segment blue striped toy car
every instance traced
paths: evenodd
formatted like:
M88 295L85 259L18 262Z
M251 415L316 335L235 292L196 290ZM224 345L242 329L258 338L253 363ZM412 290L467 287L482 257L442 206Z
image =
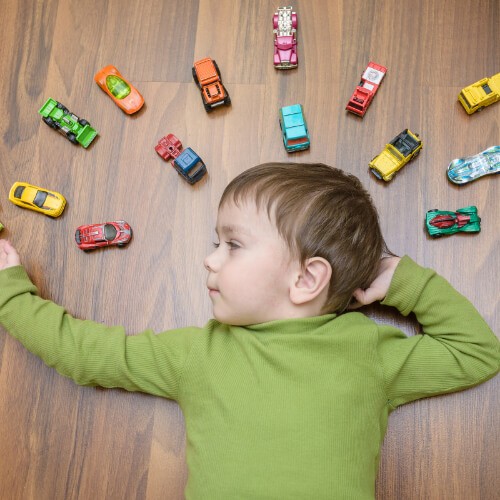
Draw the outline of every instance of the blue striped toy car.
M447 169L447 175L450 181L456 184L460 185L468 183L487 175L500 173L500 146L493 146L480 153L469 157L454 159L449 165Z

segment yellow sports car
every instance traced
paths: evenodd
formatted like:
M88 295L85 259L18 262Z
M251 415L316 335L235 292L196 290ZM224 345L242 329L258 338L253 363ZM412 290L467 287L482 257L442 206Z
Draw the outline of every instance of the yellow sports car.
M405 129L393 139L390 143L386 144L385 148L380 154L373 158L369 165L371 172L379 179L386 181L390 181L398 171L406 165L410 161L418 156L422 148L422 142L417 134L412 133L409 129Z
M40 212L52 217L57 217L61 215L66 205L66 199L59 193L41 188L24 182L15 182L11 188L9 194L9 200L18 206Z

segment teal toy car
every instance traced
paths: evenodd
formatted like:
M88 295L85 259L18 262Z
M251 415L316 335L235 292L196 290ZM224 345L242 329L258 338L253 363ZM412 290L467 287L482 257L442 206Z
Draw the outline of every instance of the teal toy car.
M90 145L97 135L97 131L90 126L89 122L80 118L71 112L61 103L51 98L49 98L38 112L42 115L42 120L49 126L64 135L68 140L74 144L81 144L85 149Z
M281 108L279 114L279 121L283 137L283 140L285 148L288 152L294 152L308 149L310 146L310 139L306 122L303 113L302 105L296 103L295 105L287 106Z
M469 206L457 210L456 212L448 211L440 211L436 209L429 210L426 215L426 226L430 236L435 237L452 234L459 232L480 232L480 218L477 213L477 206Z

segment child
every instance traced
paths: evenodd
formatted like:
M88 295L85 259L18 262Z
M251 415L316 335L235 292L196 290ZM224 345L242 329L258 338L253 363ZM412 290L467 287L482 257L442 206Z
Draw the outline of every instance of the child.
M264 164L245 171L228 185L219 205L215 251L205 259L208 286L214 317L202 328L181 328L156 335L151 331L128 337L122 328L74 319L62 308L37 296L10 242L0 241L0 322L33 353L79 384L126 388L177 400L186 418L188 478L186 499L373 499L380 450L390 412L398 406L423 397L465 389L491 378L499 369L499 342L471 304L432 270L422 268L406 257L387 256L374 204L356 177L321 164ZM379 300L406 315L414 312L425 333L408 337L392 326L378 325L359 312L346 312L354 295L357 307Z

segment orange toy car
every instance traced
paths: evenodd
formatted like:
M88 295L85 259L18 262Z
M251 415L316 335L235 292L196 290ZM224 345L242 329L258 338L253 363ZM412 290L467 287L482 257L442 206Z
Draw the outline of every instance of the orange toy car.
M100 70L95 76L94 79L101 89L106 92L123 111L128 114L132 114L140 110L144 104L144 100L142 96L133 85L128 82L113 65L108 65Z
M195 82L201 90L202 98L205 109L208 112L212 111L214 108L223 104L230 105L231 100L223 84L222 84L220 72L216 62L210 58L206 58L199 61L195 62L192 71L193 78Z

